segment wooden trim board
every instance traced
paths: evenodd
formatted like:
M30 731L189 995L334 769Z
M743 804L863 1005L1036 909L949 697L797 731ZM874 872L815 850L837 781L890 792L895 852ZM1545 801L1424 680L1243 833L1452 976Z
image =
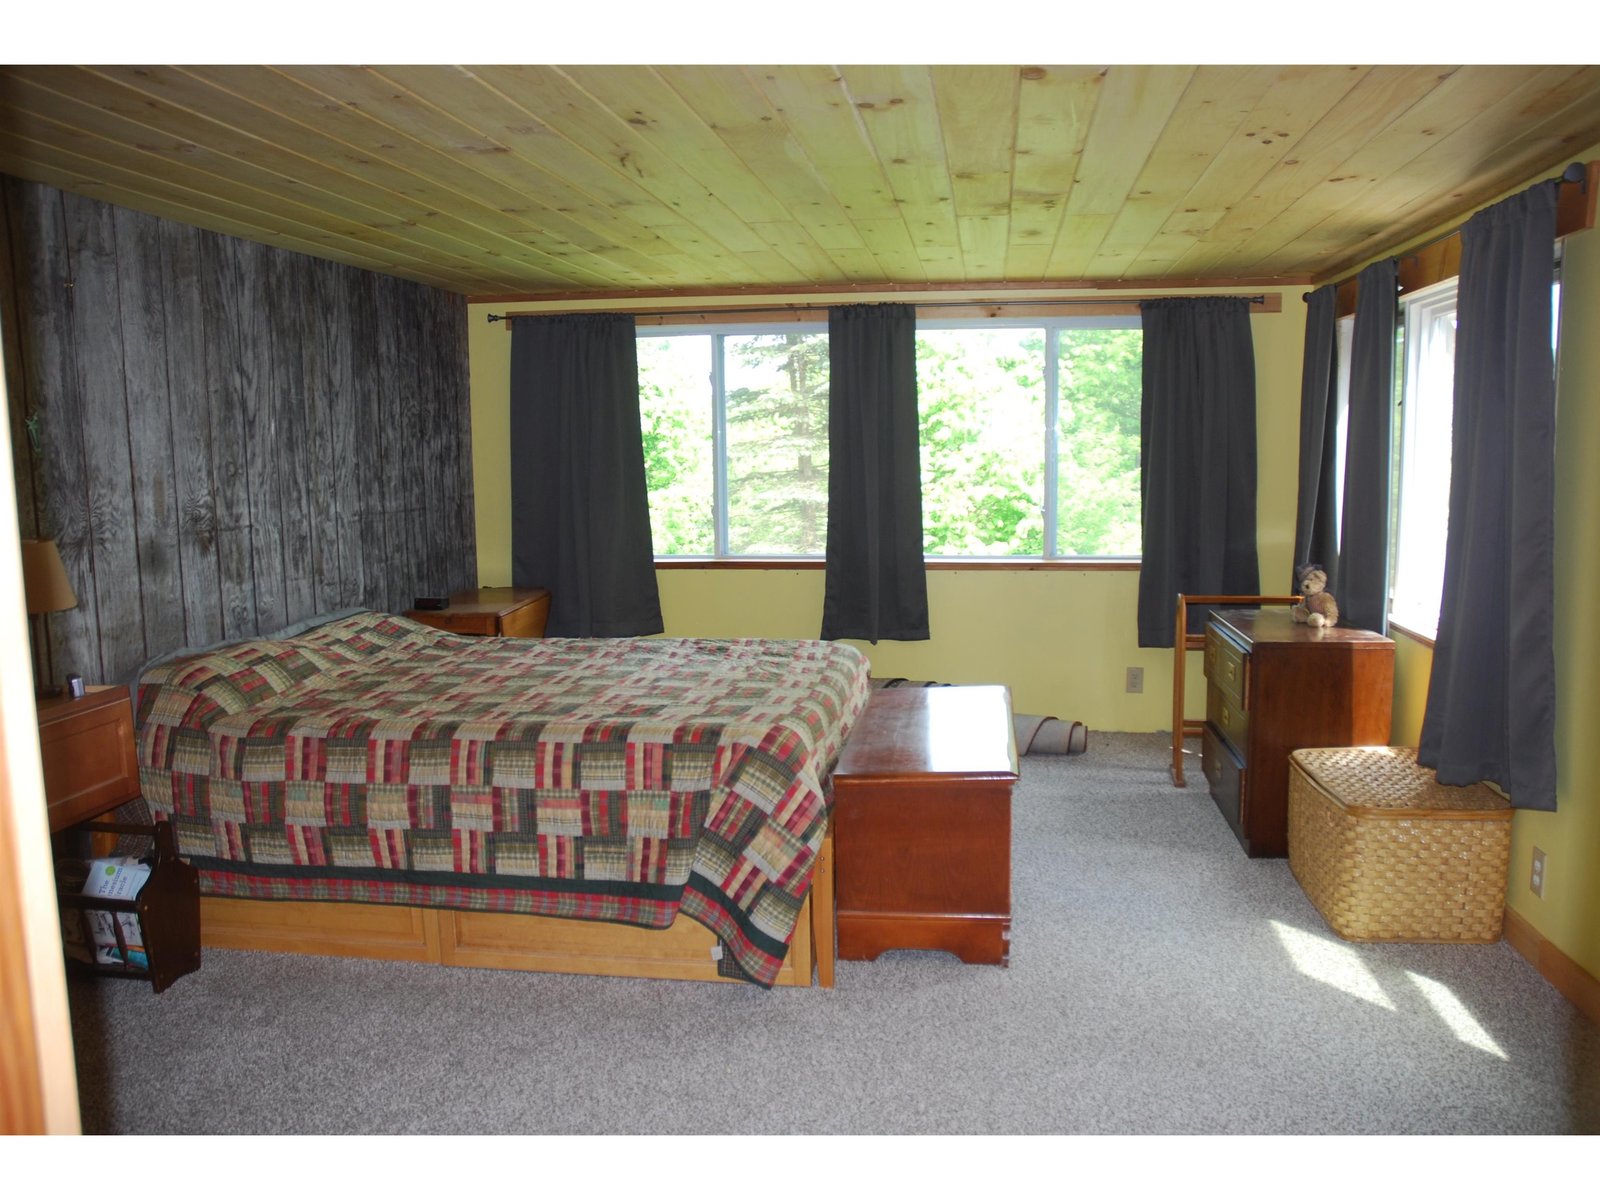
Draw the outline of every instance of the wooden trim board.
M1546 938L1525 918L1508 906L1504 915L1504 939L1535 967L1549 982L1593 1023L1600 1025L1600 981Z
M202 897L202 943L206 947L434 963L449 966L730 982L718 975L713 953L716 935L685 916L663 931L606 922L357 903L279 901ZM790 952L776 982L780 986L809 986L813 963L808 908L804 910Z

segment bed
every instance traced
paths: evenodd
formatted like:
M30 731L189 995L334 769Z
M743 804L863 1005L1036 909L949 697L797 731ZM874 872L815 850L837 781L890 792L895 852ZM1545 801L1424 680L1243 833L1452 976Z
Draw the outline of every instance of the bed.
M172 821L181 854L200 869L205 944L429 960L457 964L804 984L811 983L813 879L827 868L827 789L830 770L870 694L866 659L838 643L680 639L469 639L388 614L361 612L329 619L294 634L181 653L141 672L136 719L142 789L155 819Z

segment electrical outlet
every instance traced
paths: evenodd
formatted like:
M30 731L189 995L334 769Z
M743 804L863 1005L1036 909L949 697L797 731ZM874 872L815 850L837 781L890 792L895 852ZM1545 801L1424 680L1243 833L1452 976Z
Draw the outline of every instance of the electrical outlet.
M1535 846L1532 856L1532 863L1530 875L1530 889L1535 896L1542 899L1546 870L1546 856L1544 851Z
M1128 667L1126 671L1126 693L1142 693L1143 687L1143 667Z

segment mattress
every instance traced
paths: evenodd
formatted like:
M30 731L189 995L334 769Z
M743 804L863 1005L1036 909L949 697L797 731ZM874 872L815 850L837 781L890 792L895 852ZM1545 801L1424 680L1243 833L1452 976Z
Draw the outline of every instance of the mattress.
M449 634L397 616L362 611L289 637L254 640L173 657L147 669L140 678L136 722L142 787L154 815L173 822L181 854L200 868L203 893L243 898L371 902L613 921L664 929L682 912L718 934L731 972L769 986L781 966L814 873L826 826L828 776L869 695L868 663L852 646L814 641L667 639L486 639Z

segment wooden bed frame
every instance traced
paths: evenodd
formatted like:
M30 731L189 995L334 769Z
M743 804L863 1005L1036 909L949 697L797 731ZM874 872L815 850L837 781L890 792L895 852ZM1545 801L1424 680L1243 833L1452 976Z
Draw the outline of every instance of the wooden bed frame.
M664 931L604 922L375 904L254 900L207 896L201 898L201 942L206 947L437 963L441 965L734 983L717 972L715 934L683 915ZM831 828L825 837L813 887L801 911L788 954L776 980L776 986L812 987L814 968L818 985L830 989L834 982L834 858Z

